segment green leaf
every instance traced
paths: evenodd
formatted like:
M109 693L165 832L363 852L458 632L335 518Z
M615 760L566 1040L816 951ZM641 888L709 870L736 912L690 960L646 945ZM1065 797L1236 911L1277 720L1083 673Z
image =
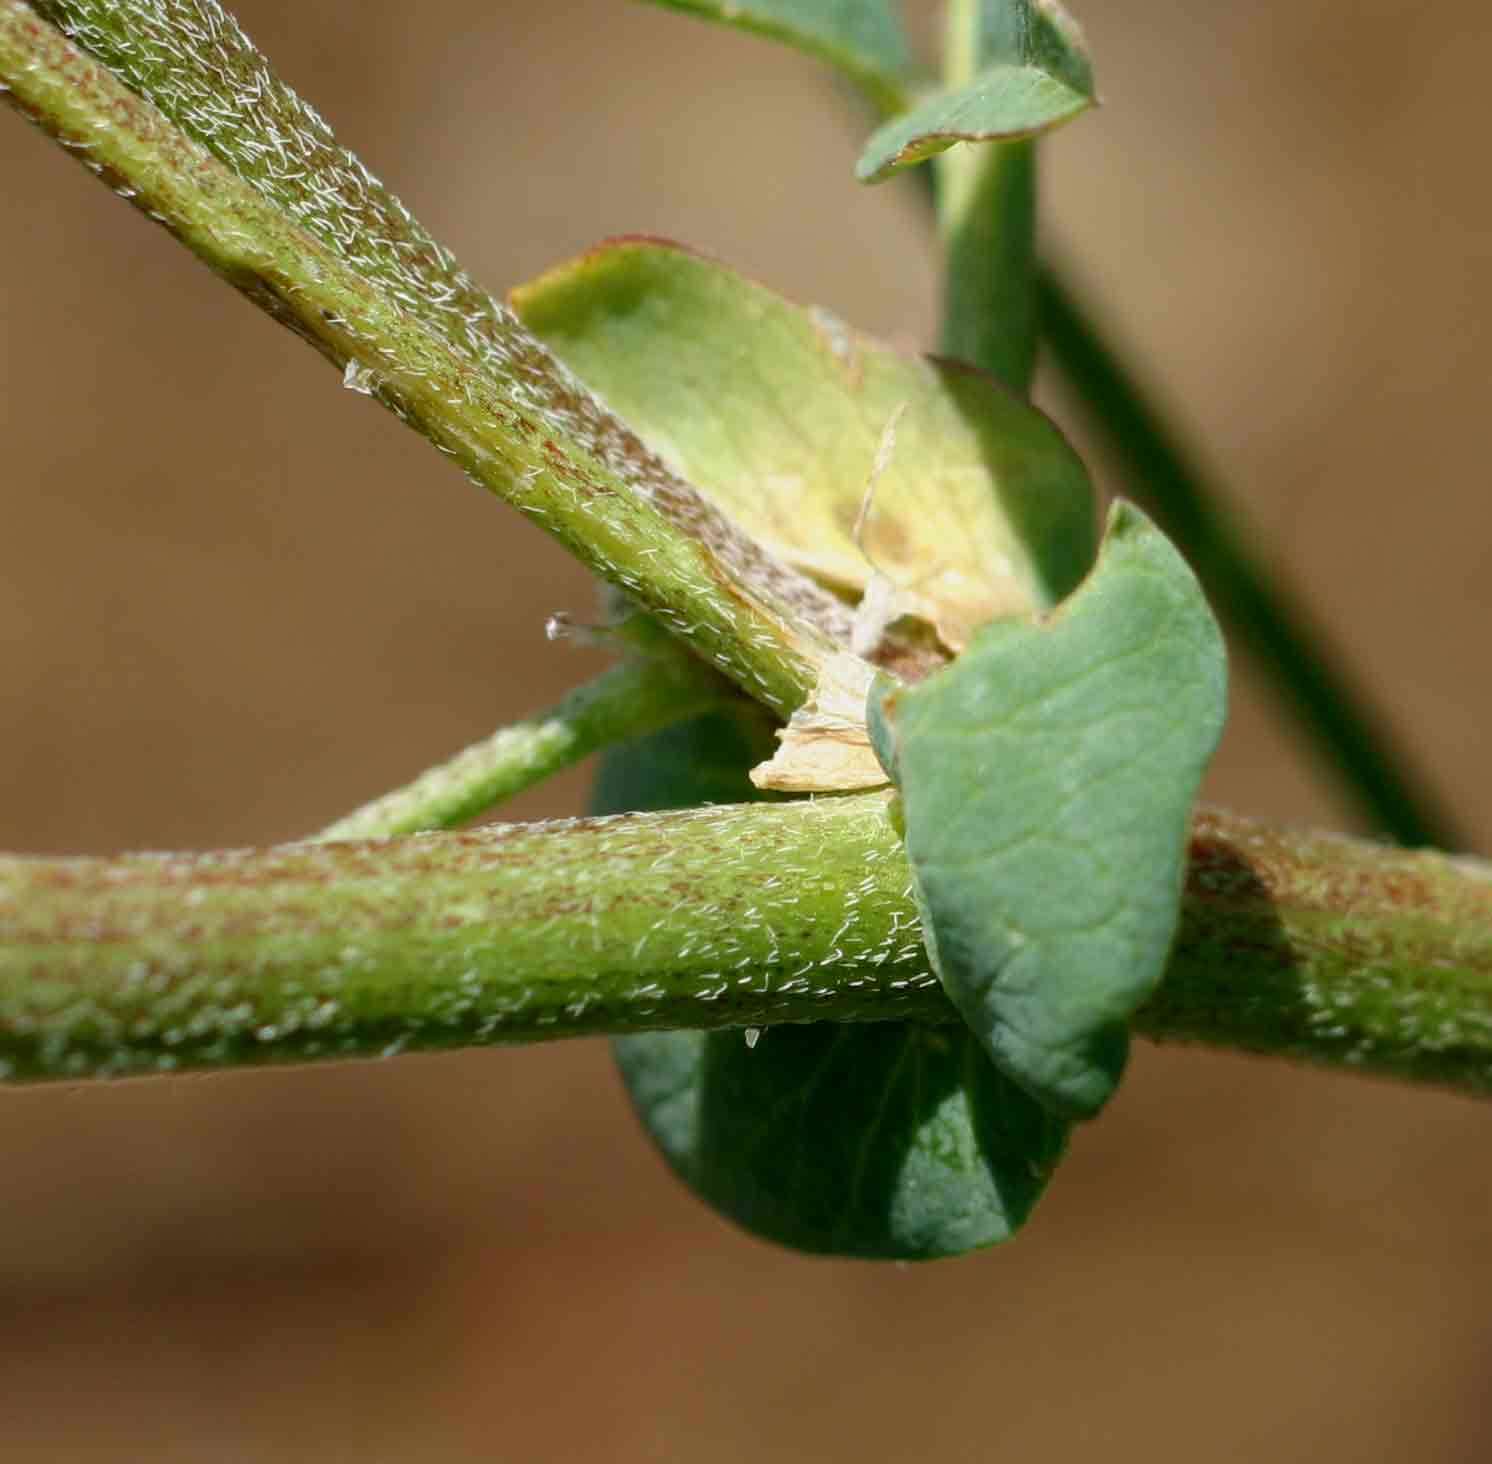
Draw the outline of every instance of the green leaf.
M1116 504L1094 573L1050 616L992 623L953 665L916 686L872 695L870 713L877 744L902 792L906 835L930 957L952 1000L1001 1070L1056 1113L1091 1117L1111 1095L1125 1063L1129 1019L1158 983L1176 929L1191 805L1225 719L1226 671L1223 641L1191 570L1137 508Z
M1079 580L1091 557L1090 491L1081 465L1044 419L975 373L908 360L824 317L795 307L714 264L650 240L610 244L514 294L519 316L662 457L782 557L850 596L866 590L872 570L862 546L906 594L929 575L946 596L926 609L956 638L960 605L1000 584L1014 587L1002 609L1046 607ZM808 1252L910 1259L952 1254L1007 1238L1028 1215L1061 1151L1067 1128L994 1068L967 1034L891 1024L869 1028L787 1027L765 1031L753 1049L738 1032L649 1034L618 1041L617 1056L639 1115L675 1170L707 1202L754 1233ZM747 796L751 747L720 717L683 726L607 756L594 807L602 812ZM855 534L866 483L887 421L899 411L896 452L876 483L874 511ZM995 612L986 598L963 610L963 624Z
M915 77L912 60L896 7L884 0L652 0L663 7L726 23L740 29L784 42L832 64L861 86L882 111L893 113L904 108L906 90Z
M735 1223L763 1238L813 1253L904 1259L952 1255L1009 1237L1030 1213L1063 1149L1067 1129L994 1068L968 1033L958 1028L889 1024L774 1026L749 1048L741 1031L651 1033L617 1040L612 1045L638 1117L671 1166L696 1194ZM717 712L607 753L592 801L596 814L758 798L746 774L771 742L765 726Z
M865 1026L785 1026L766 1029L752 1047L737 1033L663 1033L620 1039L615 1045L624 1078L639 1113L671 1166L714 1208L764 1238L805 1251L863 1258L926 1259L957 1254L1006 1239L1025 1221L1061 1154L1067 1128L998 1072L964 1030L886 1024Z
M938 93L884 124L867 142L855 172L862 182L876 183L959 142L1011 141L1035 136L1077 116L1095 101L1093 76L1079 28L1056 0L986 0L980 5L972 54L978 70L966 83Z
M713 261L657 239L619 239L603 245L512 293L512 305L526 325L665 462L774 555L848 599L864 595L876 571L892 584L901 609L935 626L949 650L960 650L976 626L994 617L1048 607L1074 587L1092 561L1092 495L1084 466L1048 419L974 370L895 352L821 311L796 305ZM881 471L872 474L879 445L894 419L894 446Z

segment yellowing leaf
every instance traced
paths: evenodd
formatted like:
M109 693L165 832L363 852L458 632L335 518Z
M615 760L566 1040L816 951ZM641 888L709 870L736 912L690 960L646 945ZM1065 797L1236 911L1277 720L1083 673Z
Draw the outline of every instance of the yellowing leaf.
M1093 556L1091 490L1082 464L1047 418L976 370L899 352L850 328L825 311L796 305L712 261L660 240L614 240L514 291L512 304L524 322L659 457L768 552L862 610L844 647L913 680L960 650L983 622L1049 608L1080 580ZM840 747L866 747L861 710L844 729L826 707L844 700L826 683L787 741L819 752L783 774L816 787L863 787L858 750L840 767ZM891 623L909 616L924 622L936 635L901 633ZM821 666L821 679L843 684L844 673Z
M985 620L1047 607L1078 581L1093 556L1088 480L1079 460L1045 417L969 368L903 354L853 330L822 310L799 307L714 262L658 240L622 239L603 246L517 290L511 301L525 323L663 459L771 552L856 602L877 569L914 603L954 651ZM899 410L895 450L880 476L856 543L865 490L885 426Z

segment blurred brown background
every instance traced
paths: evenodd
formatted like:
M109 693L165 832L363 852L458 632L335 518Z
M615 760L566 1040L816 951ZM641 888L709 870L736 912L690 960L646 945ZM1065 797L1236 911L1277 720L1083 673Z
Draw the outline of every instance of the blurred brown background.
M1142 1046L1113 1115L1083 1134L1028 1234L1004 1250L914 1270L799 1260L730 1231L671 1183L627 1114L603 1045L587 1043L330 1068L0 1093L0 1452L8 1459L441 1460L1068 1460L1097 1445L1113 1460L1485 1460L1492 1449L1492 1263L1486 1114L1469 1102L1255 1061ZM0 424L0 847L38 852L238 844L296 836L559 691L593 664L541 636L547 612L591 607L586 580L567 560L13 117L0 116ZM1485 161L1492 12L1477 2L1080 3L1108 103L1048 147L1047 226L1229 483L1267 550L1327 624L1475 839L1492 845L1492 796L1477 732L1492 715L1483 641L1492 606L1485 437L1492 342L1492 198ZM482 281L499 290L609 233L639 229L688 239L792 295L899 339L931 336L934 261L915 188L858 189L849 176L859 126L814 65L766 44L615 0L546 7L477 0L239 0L250 34ZM1341 826L1345 809L1240 665L1233 723L1209 793L1248 812ZM514 817L576 811L586 780L577 774L524 799Z

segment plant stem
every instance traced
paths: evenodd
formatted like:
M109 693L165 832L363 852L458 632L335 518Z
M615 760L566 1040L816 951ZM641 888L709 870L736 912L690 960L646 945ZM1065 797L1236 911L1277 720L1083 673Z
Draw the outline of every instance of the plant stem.
M927 966L890 794L877 793L769 806L732 806L361 843L292 845L266 851L71 859L0 857L0 1057L14 1079L79 1078L659 1029L744 1027L808 1021L957 1020ZM1181 931L1164 984L1137 1024L1149 1036L1283 1055L1481 1094L1492 1092L1492 866L1328 836L1285 832L1217 811L1196 819Z
M1147 505L1192 560L1219 612L1257 658L1288 709L1377 828L1408 846L1464 847L1454 823L1413 774L1404 755L1379 729L1383 725L1290 596L1280 591L1246 550L1244 537L1217 507L1220 500L1182 450L1179 435L1124 369L1083 306L1055 270L1036 271L1022 217L1035 210L1031 153L1022 145L955 146L915 174L937 206L946 259L941 350L986 368L1023 392L1029 379L1030 356L1024 344L1033 310L1059 370L1067 377L1118 458L1130 496ZM977 64L979 0L948 0L944 81L951 86L970 79ZM880 124L904 112L915 98L893 73L874 85L854 66L848 67ZM786 26L773 34L816 55L845 64L808 37L807 31ZM729 5L680 6L738 20Z
M946 269L939 350L946 356L982 367L1021 395L1028 393L1035 366L1037 337L1034 283L1035 269L1036 154L1034 141L982 145L977 153L967 144L958 144L936 158L940 223Z
M944 282L940 348L943 354L987 369L1020 395L1028 392L1035 365L1037 340L1035 281L1036 154L1034 141L956 145L933 159L936 205L943 246ZM953 90L969 84L978 70L981 36L980 0L949 0L944 47L944 85Z
M302 844L261 852L68 860L0 859L0 1054L16 1077L70 1076L209 1066L671 1027L759 1025L781 1020L861 1020L943 1010L925 999L930 984L916 920L906 899L907 870L882 797L705 809L533 826L513 825L371 843Z
M764 552L608 414L507 311L485 296L270 70L213 0L172 0L169 8L52 0L44 8L67 19L151 90L144 98L19 0L0 0L0 92L258 304L345 370L344 381L382 400L482 484L523 512L754 696L783 716L795 711L816 683L818 666L848 636L849 614L838 600ZM187 121L157 109L156 98Z
M696 660L677 653L631 657L569 693L559 704L538 716L503 728L402 787L377 798L325 828L316 836L319 841L358 840L453 828L606 746L644 736L724 702L734 694L728 684Z
M1409 771L1405 756L1380 729L1382 722L1344 670L1300 604L1255 559L1222 506L1221 496L1192 463L1177 434L1119 359L1068 286L1048 267L1037 277L1043 340L1115 456L1132 497L1147 505L1190 560L1219 612L1256 658L1296 720L1375 826L1405 846L1465 847L1454 825Z
M1301 606L1249 553L1242 535L1221 508L1222 498L1191 462L1176 432L1126 369L1071 290L1051 267L1038 267L1035 248L1035 143L953 147L934 160L934 197L946 264L940 349L990 371L1022 394L1029 389L1039 335L1114 453L1131 497L1150 508L1192 563L1216 608L1270 677L1275 690L1375 827L1407 846L1465 847L1452 822L1408 769L1408 759L1381 730L1382 721L1347 675ZM976 64L979 0L950 0L945 48L946 83L954 87L969 81Z

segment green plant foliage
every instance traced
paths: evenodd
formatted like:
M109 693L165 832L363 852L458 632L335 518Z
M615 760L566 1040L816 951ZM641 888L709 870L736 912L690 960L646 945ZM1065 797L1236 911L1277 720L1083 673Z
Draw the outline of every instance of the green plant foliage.
M1097 326L1050 263L1038 273L1034 243L1034 167L1028 143L985 147L986 159L958 189L938 188L955 203L944 223L945 270L942 354L981 366L1017 391L1027 390L1035 362L1038 314L1057 369L1069 379L1122 465L1127 491L1147 504L1199 569L1215 607L1274 680L1292 715L1320 745L1327 765L1382 831L1404 845L1464 848L1467 840L1410 767L1402 749L1387 744L1385 730L1281 585L1252 562L1232 524L1220 519L1211 501L1216 490L1187 458L1173 431L1113 356ZM788 2L780 9L793 18L779 27L749 27L827 60L858 81L887 120L906 112L909 93L891 70L865 78L866 49L857 53L860 67L843 62L839 48L815 45L800 12L820 9ZM999 47L1018 37L1015 22L1031 5L1007 0L956 0L975 10L972 40L959 43L971 73L998 62ZM1071 19L1047 5L1050 51L1075 59L1074 89L1092 98L1094 86L1084 47ZM754 6L721 4L676 7L734 24ZM850 3L849 12L880 8Z
M951 649L960 649L976 626L994 617L1048 607L1080 581L1094 553L1091 490L1083 464L1047 418L975 371L894 351L819 310L797 306L719 264L661 240L623 239L609 242L512 293L512 303L523 322L665 462L764 547L838 593L858 598L876 570L893 583L903 608L936 626ZM866 500L879 443L893 420L895 443Z
M1080 111L1093 100L1093 77L1077 27L1057 6L1036 0L950 0L948 63L942 88L916 81L887 47L858 43L856 26L889 24L881 4L671 4L671 0L656 2L767 34L829 62L860 86L884 124L867 147L861 166L862 181L879 181L904 164L944 149L963 137L1007 140L982 152L973 166L940 180L938 189L946 255L943 355L979 366L1024 395L1035 365L1035 169L1028 138ZM944 134L950 118L975 130ZM981 132L977 124L994 119L1001 125ZM916 153L901 158L904 145Z
M1091 493L1084 467L1044 417L976 372L902 356L821 313L791 304L718 264L657 240L616 240L514 292L517 314L650 448L767 548L843 594L860 595L878 570L956 645L988 618L1047 608L1078 582L1092 560ZM911 1259L952 1254L1007 1238L1027 1217L1062 1149L1067 1127L992 1066L968 1033L892 1023L871 1028L772 1028L750 1047L739 1032L646 1034L618 1041L617 1055L637 1112L673 1167L703 1199L755 1234L811 1252ZM763 747L719 715L646 740L605 759L593 808L607 812L746 798L753 791L744 774ZM896 447L875 479L872 509L863 511L874 458L893 418Z
M972 57L977 70L966 83L935 94L884 124L867 143L855 168L860 181L875 183L960 142L1010 141L1034 136L1073 118L1095 101L1092 71L1078 27L1055 0L984 0L977 11Z
M764 1030L751 1046L738 1032L650 1034L619 1040L616 1052L634 1104L671 1166L712 1206L757 1235L806 1251L867 1258L924 1259L952 1255L1007 1239L1026 1220L1062 1152L1067 1127L995 1069L965 1030L887 1023L865 1026L781 1026Z
M950 1255L1006 1239L1029 1215L1063 1149L1067 1128L991 1065L972 1037L961 1028L888 1024L774 1026L749 1046L741 1031L651 1033L618 1039L613 1045L629 1095L642 1123L674 1171L711 1207L757 1236L805 1251L867 1258L924 1259ZM686 806L703 801L744 801L757 796L746 770L771 747L767 727L717 712L613 751L605 757L591 806L598 813Z
M1136 508L1117 504L1093 572L1071 599L1047 617L992 623L956 663L917 686L872 694L871 723L878 750L902 792L906 834L930 956L952 1000L1002 1070L1057 1114L1091 1117L1113 1092L1128 1052L1128 1021L1159 980L1177 925L1190 811L1201 775L1221 733L1227 697L1222 638L1192 573L1176 551Z
M785 42L833 64L858 83L888 112L901 109L903 91L914 75L910 53L896 7L885 0L651 0L665 8L723 22L740 29Z

